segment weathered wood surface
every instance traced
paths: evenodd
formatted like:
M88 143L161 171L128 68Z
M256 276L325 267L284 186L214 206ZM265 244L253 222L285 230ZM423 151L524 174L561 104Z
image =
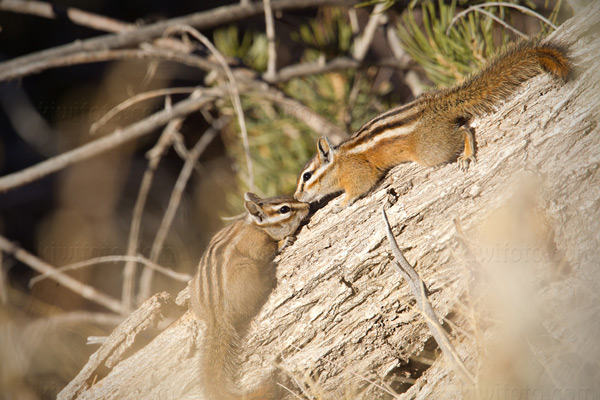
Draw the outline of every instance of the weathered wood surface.
M544 75L533 79L513 98L500 107L497 112L476 121L477 163L465 174L454 164L432 169L409 163L395 168L373 193L336 215L332 203L317 211L307 226L303 227L295 243L279 257L278 286L251 327L243 357L243 385L253 386L277 369L276 380L295 392L317 396L320 390L322 398L356 398L357 388L366 389L367 398L385 397L385 385L430 343L430 335L405 284L389 265L391 253L379 211L394 191L398 199L387 211L399 244L430 290L430 300L441 318L449 315L464 303L465 287L472 276L453 221L457 220L469 241L477 242L479 229L488 216L524 189L522 177L534 176L552 232L556 249L573 268L567 278L539 288L538 298L550 306L560 307L561 302L572 300L577 292L597 286L600 251L600 130L598 126L600 99L598 19L600 3L594 2L588 9L562 25L553 37L570 47L577 73L565 86ZM177 399L198 397L195 340L201 340L201 325L187 313L149 343L113 367L106 376L93 382L99 359L92 355L95 367L85 366L86 376L77 377L61 394L60 399ZM437 358L426 372L400 399L457 398L468 394L442 356ZM478 370L476 346L456 328L456 346L474 375ZM545 327L551 335L569 335L571 321L559 321ZM576 340L588 340L597 328L577 332ZM553 371L565 361L556 359L545 363ZM584 349L598 360L598 347ZM466 318L461 316L451 319L460 328ZM598 301L588 317L597 316ZM104 346L115 346L107 342L98 352L107 357ZM569 376L558 374L558 385Z

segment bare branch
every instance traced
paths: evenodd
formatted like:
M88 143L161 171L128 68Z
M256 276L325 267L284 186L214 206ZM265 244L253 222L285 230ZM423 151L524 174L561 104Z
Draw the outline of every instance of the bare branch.
M366 61L360 61L347 57L337 57L325 63L318 62L306 63L300 63L283 68L278 71L277 76L269 83L279 83L287 81L294 78L307 75L320 74L347 69L354 69L372 66L393 68L400 69L407 69L410 65L410 60L397 60L393 58L382 59L374 62Z
M29 0L2 0L0 3L0 11L7 11L17 13L34 15L40 17L52 19L56 19L60 18L56 11L61 11L72 23L94 29L107 32L122 32L135 29L136 25L100 15L88 12L72 7L64 7L54 4L44 2Z
M355 60L362 61L366 55L374 37L376 31L379 26L384 23L387 17L383 12L386 7L386 2L380 2L374 8L368 22L364 29L363 33L355 42L355 47L353 53L353 57Z
M427 296L425 286L418 274L406 259L399 248L393 234L386 214L384 205L381 210L386 230L386 234L389 241L396 260L392 263L396 268L399 274L406 280L410 287L413 295L417 301L418 307L426 322L432 335L435 339L443 353L448 359L450 363L463 379L468 383L475 384L475 379L470 373L460 358L442 326Z
M106 263L131 262L142 264L175 280L183 282L187 282L191 277L190 275L177 272L161 266L147 259L140 255L132 256L115 255L113 256L106 256L98 257L67 265L57 268L53 271L46 272L31 279L29 283L30 288L38 282L48 278L51 278L58 273L74 270L90 266Z
M265 19L266 27L266 34L268 46L268 61L267 70L265 76L270 79L275 77L276 73L276 65L277 59L276 46L273 13L271 5L271 0L263 0L264 6Z
M169 122L155 146L147 153L149 161L142 180L134 208L129 237L128 242L127 256L134 256L137 250L139 243L139 235L143 213L145 206L147 197L153 180L154 174L163 155L168 147L172 144L181 125L182 120L179 118ZM136 265L133 261L127 261L123 273L122 301L124 309L129 309L133 306L134 298L133 294L134 290Z
M172 29L185 32L191 35L197 40L209 49L209 50L217 59L225 72L230 84L230 89L229 91L240 129L246 158L248 178L248 188L255 193L253 165L250 153L250 149L246 124L242 106L237 82L231 69L223 56L217 48L201 33L189 26L176 26Z
M99 325L119 325L123 320L123 318L117 315L110 313L88 312L74 311L68 313L49 316L35 321L43 326L46 325L43 329L47 329L47 325L79 324L89 323Z
M0 178L0 193L26 184L58 171L83 160L96 156L130 141L148 134L157 128L167 123L174 118L187 115L206 105L222 94L221 89L211 89L206 91L204 95L198 97L193 94L187 99L179 102L170 110L161 110L125 128L116 130L108 135L22 170Z
M162 21L133 30L115 34L104 35L59 46L16 58L0 64L0 81L17 78L41 71L40 65L46 65L49 60L60 58L82 52L87 53L101 50L105 51L137 45L143 42L162 36L169 27L185 25L191 26L197 29L209 29L238 20L258 15L264 12L262 2L250 2L246 4L235 4L220 7L207 11ZM296 9L327 5L348 5L355 4L356 0L278 0L272 4L274 10Z
M152 246L150 257L151 261L156 262L162 250L167 235L180 203L185 188L193 170L200 156L206 148L222 128L225 123L226 117L222 117L213 123L213 124L202 136L191 150L176 182L166 211ZM138 302L141 303L147 299L150 295L153 272L151 268L146 267L144 270L140 279L140 289L138 295Z
M97 290L97 289L60 272L54 267L16 245L12 243L4 237L0 235L0 250L12 255L18 260L29 266L36 271L45 274L50 274L52 279L88 300L100 305L116 313L120 313L121 309L121 305L118 300Z
M141 93L129 98L111 109L97 121L92 124L90 128L90 133L95 133L101 126L105 124L116 115L135 104L152 98L157 97L175 94L191 93L195 91L201 92L201 88L197 87L178 87L174 88L164 88Z
M524 13L524 14L532 16L542 21L551 27L556 30L557 26L540 14L526 7L515 4L503 2L491 2L472 6L456 14L451 21L446 31L448 35L452 27L458 20L468 13L476 11L486 15L507 28L508 29L523 37L528 37L494 15L484 10L483 7L507 7L514 8Z
M213 64L208 62L202 58L184 53L171 50L148 46L143 46L144 49L106 50L84 51L57 57L41 59L35 63L30 64L26 67L29 74L41 71L47 69L86 63L102 62L125 59L162 59L175 61L205 70L209 70ZM4 64L0 64L1 71Z
M261 91L251 92L247 95L258 97L272 101L276 103L282 108L284 112L296 118L304 123L316 132L322 135L328 136L335 143L339 143L344 139L348 137L348 133L343 129L334 124L322 116L300 102L293 99L287 96L282 92L274 88L268 88L268 91Z

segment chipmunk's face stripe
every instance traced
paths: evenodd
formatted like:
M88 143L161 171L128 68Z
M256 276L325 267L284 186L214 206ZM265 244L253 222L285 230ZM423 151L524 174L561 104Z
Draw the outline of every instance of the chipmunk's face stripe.
M397 126L392 125L392 127L382 131L376 136L375 136L366 142L361 141L355 142L347 142L348 144L347 149L349 154L362 153L373 147L378 145L381 141L402 136L407 135L411 133L415 130L416 122L407 125Z
M313 184L318 180L319 176L323 173L322 168L320 168L318 157L314 157L305 167L302 171L298 180L298 185L296 193L302 193L306 188L310 188L312 184ZM307 180L303 179L306 173L310 173L310 178Z
M321 178L322 175L329 169L331 164L324 164L315 169L311 177L308 181L303 183L304 187L304 189L309 190L315 185L318 183Z
M289 212L291 213L283 214L276 214L268 215L262 222L257 224L257 226L264 226L273 225L281 222L285 222L291 220L293 216L293 213Z

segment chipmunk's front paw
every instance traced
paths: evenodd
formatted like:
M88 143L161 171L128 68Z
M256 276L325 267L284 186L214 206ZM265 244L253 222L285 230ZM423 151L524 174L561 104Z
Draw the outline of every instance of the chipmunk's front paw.
M471 163L475 163L477 158L473 155L470 156L462 155L458 157L457 161L458 167L461 171L466 172L467 172L469 167Z
M289 247L294 244L294 243L296 239L294 236L289 236L284 239L278 242L278 251L281 252L286 248Z

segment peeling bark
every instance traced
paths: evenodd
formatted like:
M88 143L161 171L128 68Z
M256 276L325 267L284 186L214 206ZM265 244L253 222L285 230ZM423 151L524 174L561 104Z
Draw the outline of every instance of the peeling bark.
M548 264L567 263L570 269L558 280L538 285L536 296L552 310L560 310L563 302L575 301L578 293L594 294L599 280L597 261L600 257L600 131L598 124L600 93L598 19L600 4L596 2L560 27L552 38L570 47L576 68L575 76L564 85L542 75L527 82L519 93L493 113L476 121L477 163L465 174L453 164L431 169L411 163L395 167L376 190L347 209L334 213L332 203L317 211L295 241L278 259L278 286L251 327L243 355L242 385L250 387L270 377L298 394L337 398L357 398L360 391L367 398L385 398L392 387L402 399L455 398L475 396L461 383L444 358L435 352L435 346L407 286L390 267L391 252L379 211L389 197L396 201L387 212L396 238L407 259L414 265L431 293L429 297L440 318L450 317L449 331L457 349L475 376L481 369L478 349L461 328L468 325L468 317L458 311L465 303L466 287L470 285L481 257L469 258L464 243L476 243L482 225L493 212L527 189L535 192L548 223L553 253L560 254ZM94 380L103 360L108 360L116 341L123 343L123 333L113 336L95 353L77 378L61 392L59 399L160 399L201 398L197 387L196 342L201 340L202 324L186 313L147 344L108 370L106 376ZM544 318L542 325L549 335L558 338L570 335L577 326L557 312L555 320ZM574 336L583 342L596 336L598 327L586 326ZM573 352L582 359L599 359L597 346ZM544 362L548 375L566 362L558 357ZM404 385L398 383L398 378L417 368ZM159 295L141 306L147 308L166 296ZM592 308L586 318L596 318L599 302ZM535 187L522 187L534 175ZM457 225L463 228L464 235L457 234ZM429 369L425 358L434 358ZM482 337L494 334L483 330ZM131 316L118 330L130 323ZM557 385L567 378L559 376Z

